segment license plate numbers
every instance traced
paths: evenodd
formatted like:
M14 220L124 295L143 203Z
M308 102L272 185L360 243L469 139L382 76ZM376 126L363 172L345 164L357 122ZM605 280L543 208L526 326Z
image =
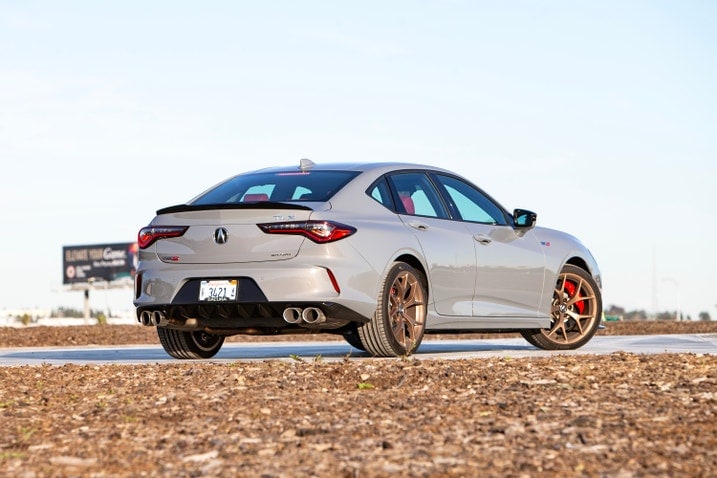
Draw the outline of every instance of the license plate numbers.
M204 280L200 282L199 299L201 301L213 301L217 302L228 301L232 301L236 300L237 286L237 280Z

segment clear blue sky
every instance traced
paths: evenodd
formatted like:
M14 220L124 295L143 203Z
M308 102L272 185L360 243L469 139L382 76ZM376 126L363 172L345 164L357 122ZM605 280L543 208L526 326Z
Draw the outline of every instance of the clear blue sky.
M62 246L132 241L158 208L184 201L229 175L263 166L293 164L305 156L317 162L399 160L446 166L476 182L509 208L522 207L537 211L539 224L575 233L591 248L604 273L604 302L632 309L682 309L694 318L704 310L717 320L717 261L714 246L717 235L717 29L717 2L707 1L375 1L353 2L303 1L121 1L0 1L0 223L2 227L0 310L27 307L82 307L82 293L62 291ZM131 290L93 293L93 307L131 310Z

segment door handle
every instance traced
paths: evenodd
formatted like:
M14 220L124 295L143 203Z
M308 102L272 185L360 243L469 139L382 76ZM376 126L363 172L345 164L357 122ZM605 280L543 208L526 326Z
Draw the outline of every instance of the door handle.
M407 224L411 227L418 230L428 230L428 225L422 222L416 221L411 221Z
M474 240L480 243L481 244L489 244L492 242L492 238L488 236L481 234L477 234L473 236Z

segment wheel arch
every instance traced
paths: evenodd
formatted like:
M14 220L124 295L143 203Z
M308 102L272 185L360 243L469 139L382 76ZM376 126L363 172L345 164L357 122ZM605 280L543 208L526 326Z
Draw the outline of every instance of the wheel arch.
M573 265L582 269L591 274L592 274L592 272L588 266L588 265L585 260L580 257L576 256L573 256L566 261L565 264L568 264Z
M425 268L422 262L418 258L413 255L409 254L404 254L397 257L395 261L403 262L408 264L420 272L423 276L425 280L425 287L430 296L428 276Z
M574 255L567 260L564 264L569 264L578 267L582 269L592 276L596 281L598 285L599 289L602 289L602 277L597 265L594 262L577 255Z

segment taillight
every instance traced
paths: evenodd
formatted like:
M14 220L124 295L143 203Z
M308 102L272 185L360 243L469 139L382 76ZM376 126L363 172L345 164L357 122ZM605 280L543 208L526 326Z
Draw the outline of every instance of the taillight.
M333 242L354 234L356 232L356 228L340 223L329 221L301 221L297 222L286 222L258 224L257 226L264 232L268 234L287 234L302 235L317 243L324 243Z
M138 234L138 244L140 249L145 249L158 240L167 238L180 237L187 231L188 226L148 226L140 230Z

